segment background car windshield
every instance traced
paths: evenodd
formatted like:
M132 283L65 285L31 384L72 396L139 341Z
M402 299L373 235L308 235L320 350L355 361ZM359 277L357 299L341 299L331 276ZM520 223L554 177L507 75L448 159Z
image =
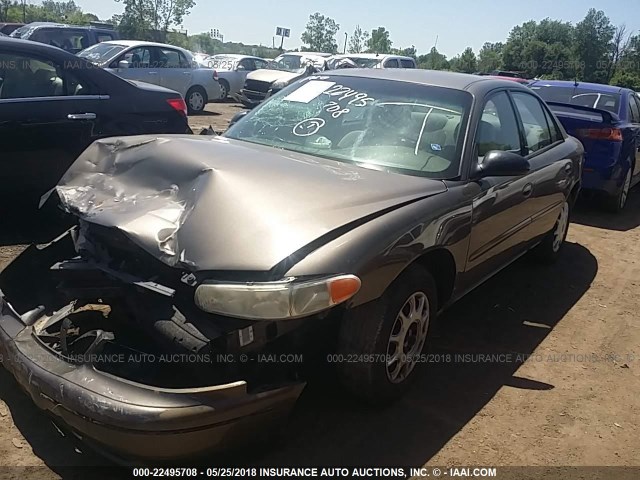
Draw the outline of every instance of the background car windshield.
M278 57L273 61L268 63L268 68L272 69L296 72L303 69L302 57L295 55L283 55Z
M110 60L120 53L125 47L121 45L114 44L98 43L78 53L78 56L85 58L91 62L100 64L108 62Z
M458 176L463 138L459 133L464 131L472 98L467 92L452 89L366 78L333 76L311 76L290 86L254 110L225 133L226 137L285 149L402 173L439 178L452 178Z
M556 102L601 109L617 114L619 110L620 99L620 95L616 93L604 93L582 88L571 88L551 86L536 86L530 87L547 102Z
M376 58L366 58L348 57L361 68L373 68L379 64L381 60Z

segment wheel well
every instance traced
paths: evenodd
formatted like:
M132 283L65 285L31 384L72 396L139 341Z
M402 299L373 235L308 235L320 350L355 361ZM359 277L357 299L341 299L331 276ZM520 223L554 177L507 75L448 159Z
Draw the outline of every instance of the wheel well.
M569 195L569 203L572 208L575 203L576 203L578 195L580 190L581 184L579 181L572 189Z
M428 270L436 282L438 289L438 297L439 307L445 305L452 295L456 274L456 265L452 254L443 248L435 250L429 251L417 259L415 262Z

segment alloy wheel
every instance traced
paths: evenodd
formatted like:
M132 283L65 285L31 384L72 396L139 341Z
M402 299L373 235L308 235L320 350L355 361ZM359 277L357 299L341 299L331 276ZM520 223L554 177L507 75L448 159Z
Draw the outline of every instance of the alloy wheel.
M391 383L400 383L405 380L414 369L425 342L429 325L430 307L427 295L422 292L416 292L410 296L399 311L395 321L388 341L386 369L388 378Z

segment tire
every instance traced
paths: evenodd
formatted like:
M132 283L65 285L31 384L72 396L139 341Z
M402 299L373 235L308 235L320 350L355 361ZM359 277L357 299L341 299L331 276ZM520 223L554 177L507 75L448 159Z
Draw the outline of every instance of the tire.
M630 189L631 185L632 178L633 164L631 164L626 174L622 184L618 192L615 195L608 197L606 206L609 211L613 213L617 213L621 212L624 208L626 204Z
M222 101L225 101L229 95L230 87L227 81L223 79L222 78L219 82L220 86L222 90L222 95L220 99L218 100Z
M565 242L569 227L571 211L571 200L566 198L552 230L546 235L540 244L536 247L534 251L536 259L544 263L550 264L556 262L560 255Z
M412 265L405 270L378 300L346 312L341 325L338 342L338 373L342 382L351 393L371 404L383 405L395 401L403 395L416 375L416 369L423 363L415 360L411 362L407 357L416 359L421 354L427 339L429 326L438 311L436 283L429 272L417 265ZM393 359L396 354L402 355L394 362L387 359ZM410 319L405 318L413 313L419 314ZM404 329L401 312L405 313ZM403 348L405 355L401 354L398 347Z
M194 114L201 113L204 109L208 102L206 91L201 86L195 86L190 88L186 95L185 100L187 104L189 114Z

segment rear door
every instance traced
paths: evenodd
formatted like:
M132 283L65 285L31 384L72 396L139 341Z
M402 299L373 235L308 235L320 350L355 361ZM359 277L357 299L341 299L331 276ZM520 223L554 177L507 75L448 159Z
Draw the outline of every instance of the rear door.
M99 130L97 114L101 97L88 80L77 77L72 68L67 68L45 57L0 50L0 137L2 141L2 153L0 157L0 190L4 193L30 191L43 193L54 185L68 167L92 140L94 131Z
M511 92L524 139L524 155L529 161L531 168L530 174L532 189L525 201L526 213L531 219L531 224L528 228L530 238L535 238L548 232L553 228L568 193L574 173L573 159L563 157L566 152L561 147L564 142L564 138L547 109L537 97L527 92L518 90Z

